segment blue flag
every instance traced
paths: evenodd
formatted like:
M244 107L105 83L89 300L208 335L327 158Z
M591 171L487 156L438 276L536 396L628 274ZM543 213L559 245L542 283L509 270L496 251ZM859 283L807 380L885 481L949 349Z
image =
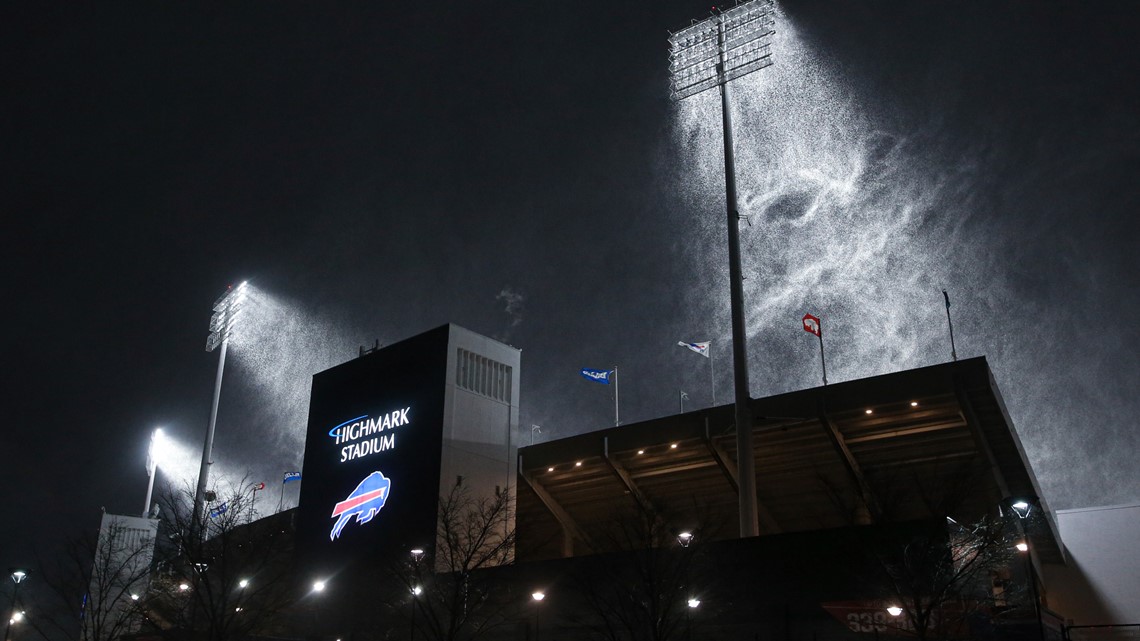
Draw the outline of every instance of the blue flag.
M579 373L586 379L599 383L609 385L610 383L610 377L613 372L612 370L600 370L588 368L582 368Z
M301 480L301 472L285 472L283 480L283 484L293 481L297 481Z
M209 513L210 518L216 518L226 513L228 508L227 503L223 503Z

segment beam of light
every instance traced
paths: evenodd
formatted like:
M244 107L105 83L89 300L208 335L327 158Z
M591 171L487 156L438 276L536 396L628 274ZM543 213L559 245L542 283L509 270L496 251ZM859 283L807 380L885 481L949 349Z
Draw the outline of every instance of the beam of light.
M940 288L950 290L960 358L987 355L1024 445L1054 507L1133 501L1137 475L1126 454L1140 446L1140 436L1124 428L1140 409L1140 401L1128 391L1140 383L1140 354L1128 348L1128 331L1109 314L1110 302L1097 297L1117 286L1086 264L1056 259L1072 252L1069 239L1049 236L1048 229L1064 229L1079 211L1048 202L1035 189L1067 176L1068 168L1045 161L1011 175L1017 152L996 148L991 140L961 140L942 118L903 113L877 99L798 31L795 23L780 15L773 47L774 66L735 81L736 152L742 215L749 220L741 226L753 396L763 396L818 385L818 353L800 337L797 321L805 310L819 310L829 327L828 375L836 382L951 360ZM675 104L674 177L680 219L670 222L686 229L687 293L696 302L684 310L686 326L706 325L723 342L730 336L719 103L714 91ZM1074 425L1101 425L1111 437L1084 440ZM1103 308L1108 326L1089 327L1080 320ZM935 109L956 107L937 92ZM1089 481L1080 488L1066 480L1078 474ZM990 173L1006 171L1003 182Z
M156 433L152 438L150 447L153 460L157 462L159 472L173 488L181 488L191 486L196 482L199 470L201 451L201 443L193 445L179 437L174 436L166 430Z
M246 285L240 329L235 331L230 343L231 373L227 374L227 388L222 400L226 407L225 420L220 419L215 450L215 467L224 477L279 484L285 471L300 469L303 455L312 375L356 357L359 345L373 343L373 338L352 336L345 322L324 317L305 308L301 303L271 293L254 285ZM287 490L280 495L275 492L268 499L258 500L257 512L264 515L275 510L279 496L284 498L283 507L287 509L296 505L296 493ZM375 326L367 331L379 331Z

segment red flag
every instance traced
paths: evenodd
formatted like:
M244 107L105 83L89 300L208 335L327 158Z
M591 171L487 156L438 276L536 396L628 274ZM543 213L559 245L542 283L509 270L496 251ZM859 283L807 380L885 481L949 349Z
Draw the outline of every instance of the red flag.
M254 491L258 491L263 490L265 489L265 485L263 481L255 486L254 487Z
M803 316L802 322L804 331L811 333L821 338L821 326L820 319L808 313Z

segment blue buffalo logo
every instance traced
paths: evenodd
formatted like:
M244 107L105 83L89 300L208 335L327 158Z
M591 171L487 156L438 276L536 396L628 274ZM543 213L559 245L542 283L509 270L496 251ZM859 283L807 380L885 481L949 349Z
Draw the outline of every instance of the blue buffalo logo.
M377 513L383 508L390 492L391 481L379 471L374 471L361 481L345 500L335 504L331 517L338 518L330 533L330 541L335 541L340 535L346 525L354 515L358 524L365 524L372 520Z

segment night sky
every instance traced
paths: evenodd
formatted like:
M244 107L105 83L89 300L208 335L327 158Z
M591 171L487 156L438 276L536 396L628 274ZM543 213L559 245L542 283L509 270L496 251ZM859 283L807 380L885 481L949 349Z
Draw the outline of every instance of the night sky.
M708 5L668 2L353 4L244 3L223 8L161 3L8 6L0 20L3 84L4 427L0 431L0 566L30 564L64 535L98 526L99 512L141 513L146 484L145 451L151 429L162 425L184 451L160 473L160 483L180 485L195 476L218 360L204 350L211 305L228 284L248 280L254 291L230 350L218 424L215 475L268 482L275 500L282 472L300 469L310 376L378 340L387 344L451 321L523 349L521 432L541 424L540 440L611 426L611 390L580 378L579 367L620 367L623 423L674 413L682 389L696 408L710 403L708 362L675 343L712 339L720 403L731 399L727 266L718 102L712 91L677 105L668 99L666 32L708 14ZM1057 508L1140 502L1140 435L1137 211L1140 206L1140 25L1133 3L790 0L782 5L772 67L737 82L735 106L753 396L819 385L817 344L798 322L809 311L823 318L831 383L950 360L941 288L951 292L958 355L987 356L1047 500Z

